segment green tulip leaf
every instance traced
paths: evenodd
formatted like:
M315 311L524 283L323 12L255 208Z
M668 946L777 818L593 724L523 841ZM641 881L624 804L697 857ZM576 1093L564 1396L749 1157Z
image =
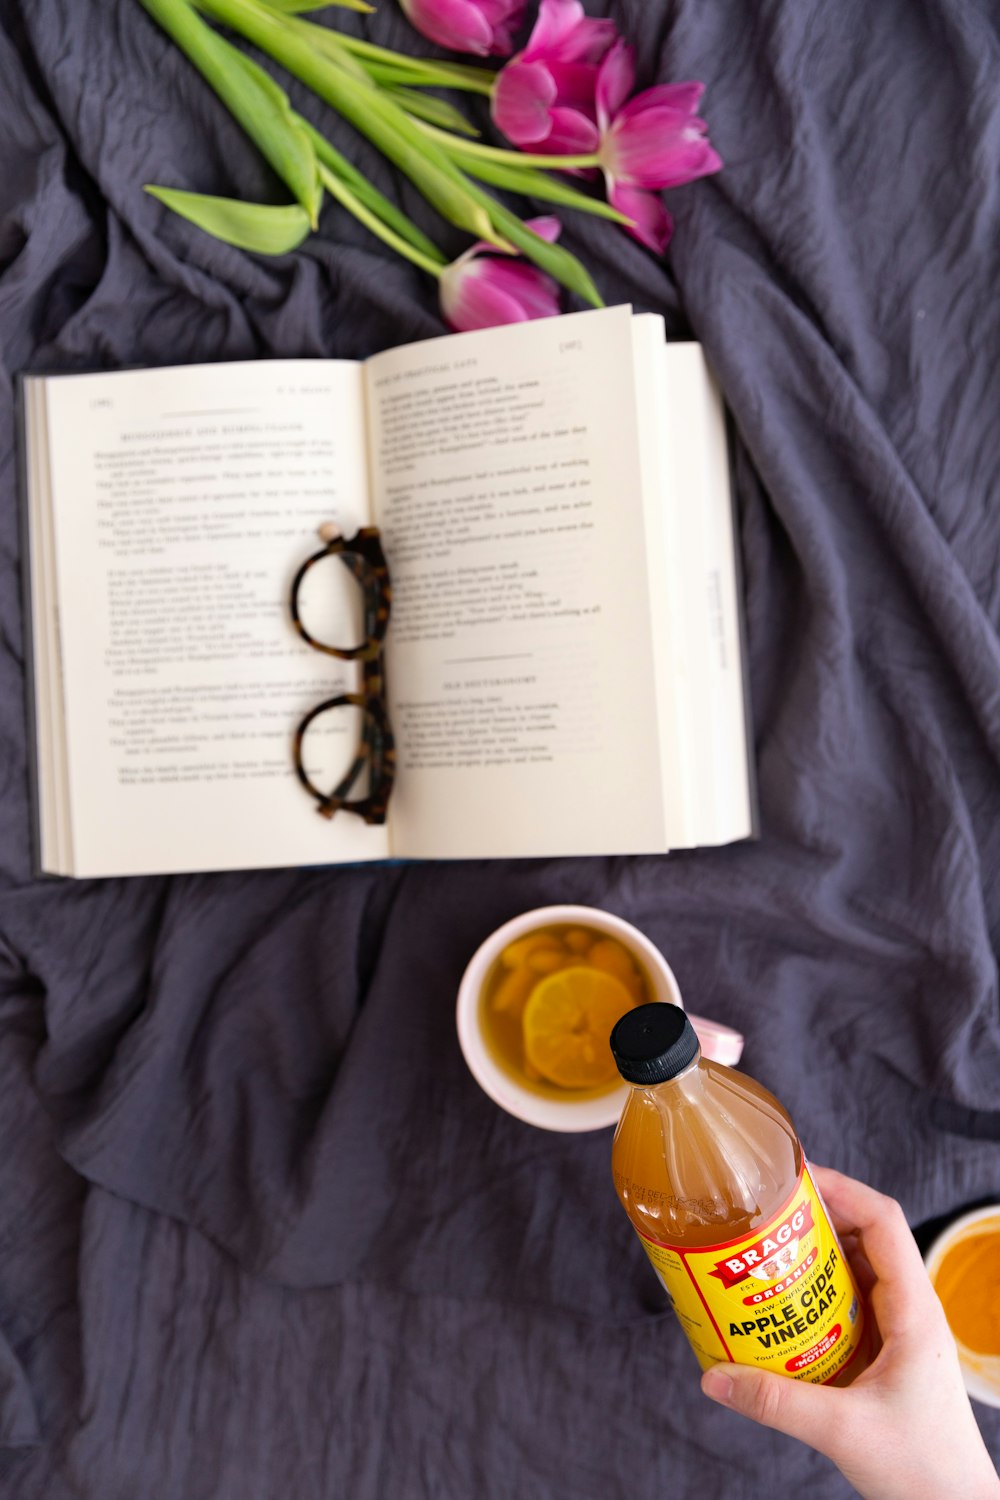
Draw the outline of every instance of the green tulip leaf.
M186 0L140 0L144 7L190 58L308 214L311 227L316 228L321 193L317 165L311 143L295 121L287 95L269 75L203 22Z
M146 185L145 191L179 215L214 237L239 248L265 255L280 255L296 249L307 237L311 227L308 215L300 204L274 205L251 203L187 191Z
M424 135L414 120L365 77L356 77L329 53L318 49L309 33L320 28L269 11L257 0L196 0L201 8L266 52L326 101L411 179L420 192L445 219L479 239L497 243L488 210L483 208L464 178L441 149ZM327 31L327 39L339 44L342 39Z
M355 12L368 14L375 13L375 7L364 0L263 0L267 7L282 14L291 15L319 10L333 6Z

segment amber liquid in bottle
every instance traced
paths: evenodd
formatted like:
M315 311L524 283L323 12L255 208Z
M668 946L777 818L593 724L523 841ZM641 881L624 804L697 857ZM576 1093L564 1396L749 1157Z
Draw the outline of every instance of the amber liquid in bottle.
M646 1086L633 1084L613 1142L613 1178L620 1201L671 1297L674 1309L703 1367L726 1358L829 1384L847 1385L867 1367L870 1321L807 1168L795 1129L785 1109L764 1087L740 1072L708 1060L696 1053L673 1077Z

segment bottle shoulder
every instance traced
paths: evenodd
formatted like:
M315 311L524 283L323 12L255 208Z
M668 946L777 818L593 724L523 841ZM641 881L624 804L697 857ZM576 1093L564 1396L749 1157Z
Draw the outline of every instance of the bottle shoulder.
M663 1243L698 1245L719 1243L751 1231L777 1211L792 1193L802 1168L801 1148L789 1115L769 1091L738 1071L702 1059L695 1070L657 1088L632 1090L622 1115L613 1143L613 1167L616 1190L636 1230Z

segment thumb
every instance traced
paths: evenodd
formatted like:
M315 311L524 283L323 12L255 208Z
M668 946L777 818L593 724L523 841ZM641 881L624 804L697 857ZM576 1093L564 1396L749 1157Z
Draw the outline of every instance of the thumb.
M763 1425L800 1440L828 1456L836 1442L840 1423L832 1409L839 1393L815 1384L736 1364L716 1364L703 1374L701 1384L703 1393L719 1403Z

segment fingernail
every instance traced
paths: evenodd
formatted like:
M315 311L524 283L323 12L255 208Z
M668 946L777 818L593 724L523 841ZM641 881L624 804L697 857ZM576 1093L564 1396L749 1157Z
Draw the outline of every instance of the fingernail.
M722 1367L716 1367L709 1370L703 1375L701 1383L703 1393L720 1404L729 1405L733 1391L733 1381Z

